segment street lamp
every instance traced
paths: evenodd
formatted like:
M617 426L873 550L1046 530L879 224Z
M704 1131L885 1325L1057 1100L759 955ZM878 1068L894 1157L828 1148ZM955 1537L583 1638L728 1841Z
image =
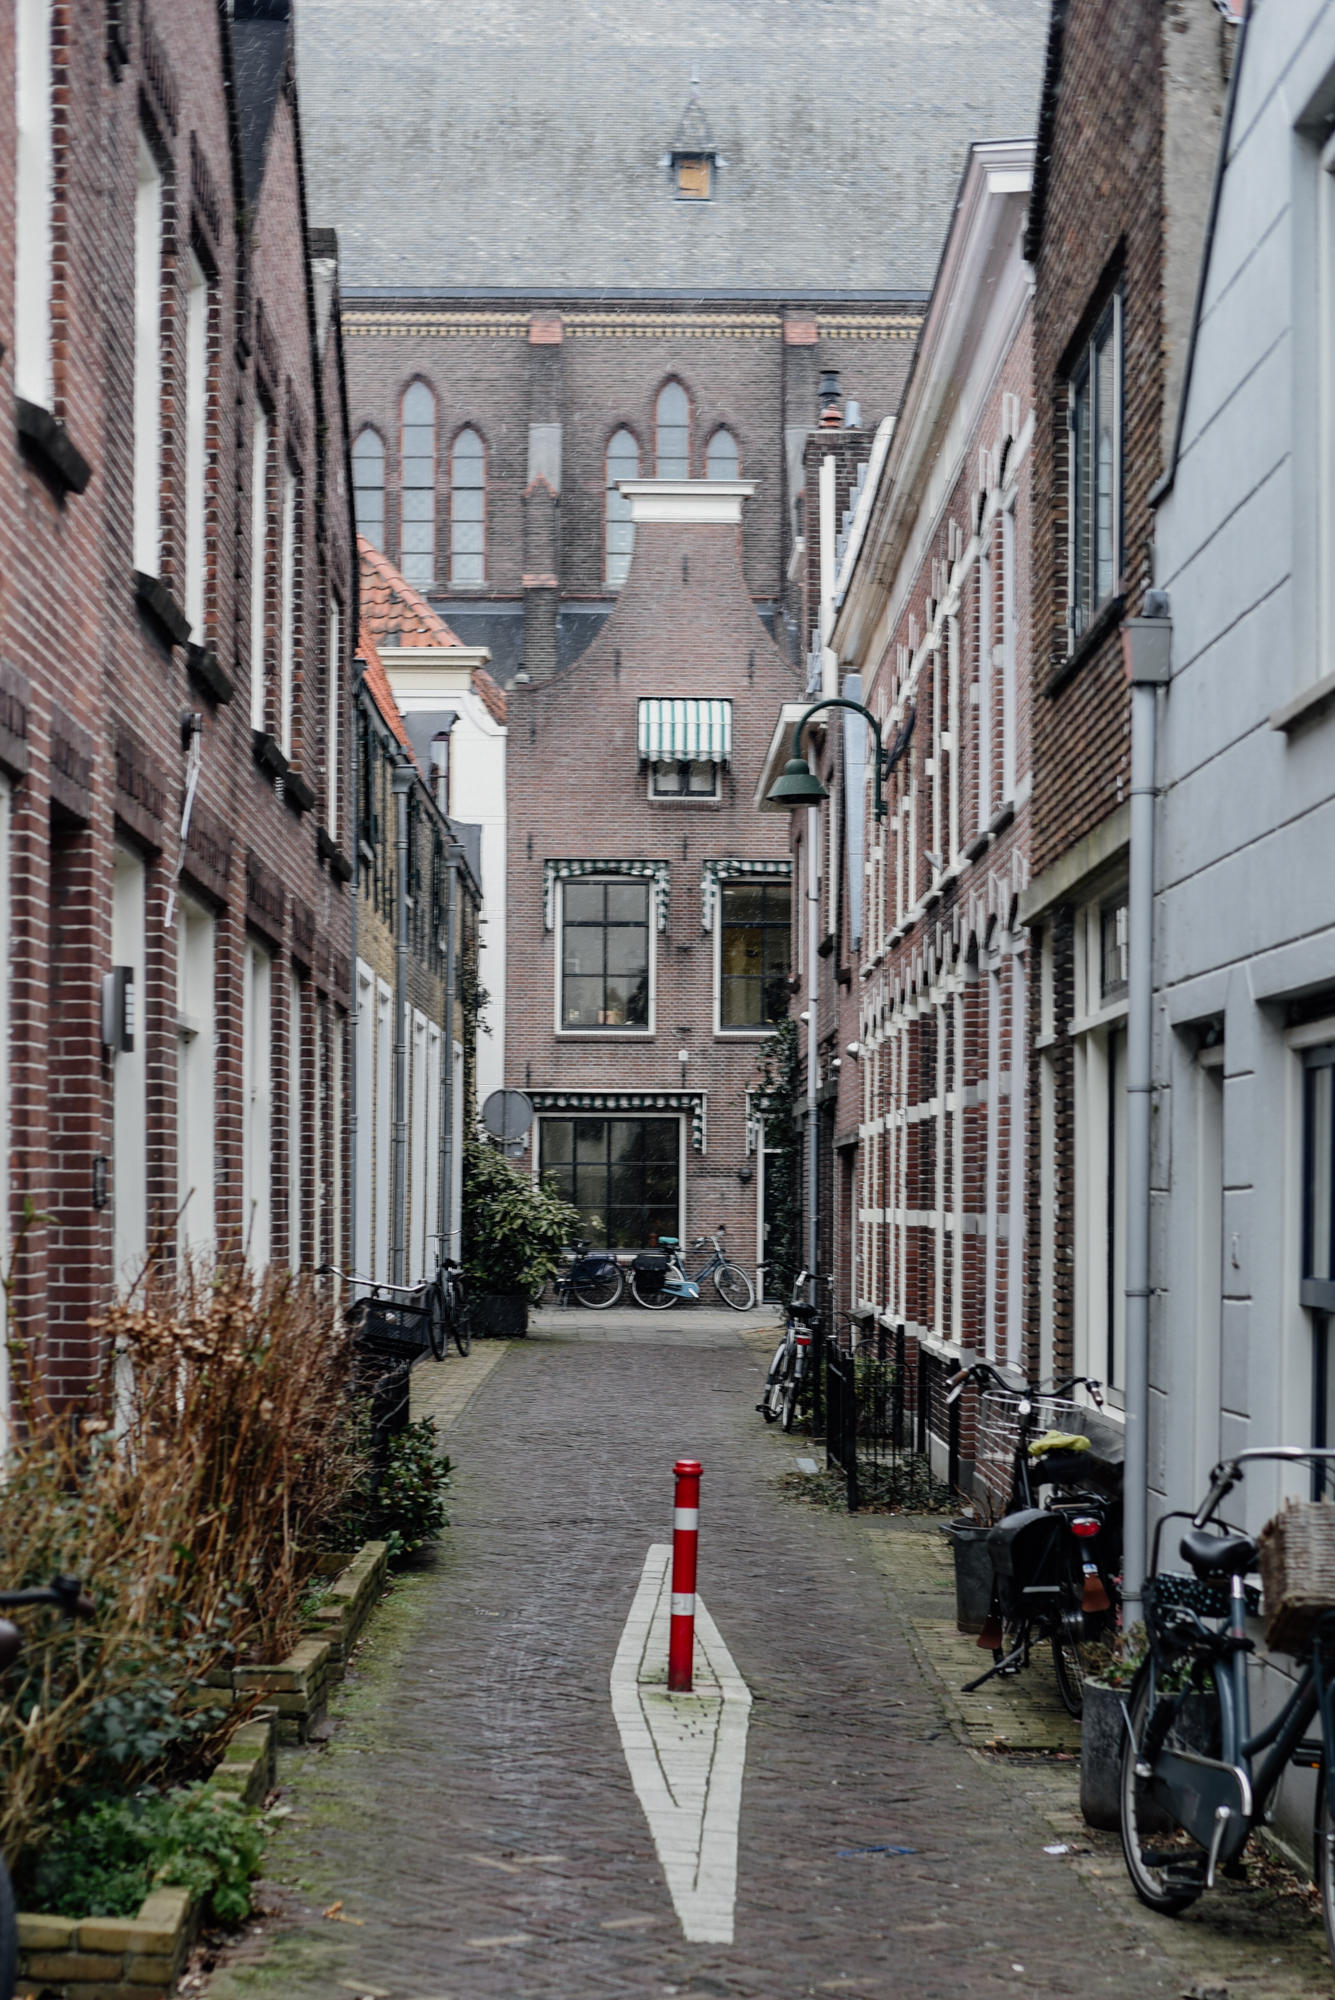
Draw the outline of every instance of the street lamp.
M875 818L880 821L886 817L883 783L885 775L894 767L912 729L912 709L890 753L884 751L879 723L871 711L862 704L844 697L830 697L817 702L806 711L794 726L790 760L766 796L766 803L782 807L813 806L829 796L827 788L811 770L801 748L803 731L812 717L822 710L835 707L848 709L863 716L870 726L875 738L876 751L873 765Z

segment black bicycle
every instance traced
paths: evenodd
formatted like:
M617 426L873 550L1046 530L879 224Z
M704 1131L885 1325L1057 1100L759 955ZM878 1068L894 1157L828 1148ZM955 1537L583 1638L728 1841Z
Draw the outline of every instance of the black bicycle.
M1317 1770L1313 1850L1329 1953L1335 1962L1335 1806L1331 1778L1335 1740L1335 1609L1314 1612L1298 1677L1285 1704L1262 1729L1251 1730L1247 1661L1255 1646L1246 1629L1248 1614L1259 1610L1259 1594L1245 1579L1258 1563L1258 1542L1218 1518L1218 1508L1243 1478L1243 1465L1258 1461L1335 1461L1335 1449L1275 1447L1247 1449L1215 1467L1208 1493L1195 1515L1167 1514L1156 1525L1144 1601L1148 1651L1128 1694L1120 1789L1121 1839L1128 1872L1139 1900L1162 1914L1178 1914L1213 1886L1219 1872L1238 1873L1251 1832L1263 1823L1284 1771L1293 1764ZM1178 1545L1189 1575L1160 1568L1162 1530L1171 1519L1190 1522Z
M1006 1512L987 1534L995 1582L991 1615L979 1643L992 1645L993 1666L961 1690L972 1693L994 1677L1014 1675L1030 1664L1034 1640L1049 1641L1059 1696L1073 1718L1082 1714L1088 1647L1115 1629L1120 1592L1121 1544L1121 1467L1097 1453L1077 1429L1084 1412L1070 1397L1082 1385L1101 1407L1101 1383L1073 1376L1043 1392L1014 1373L979 1361L952 1376L948 1400L954 1402L971 1381L984 1392L977 1461L987 1475L1005 1477Z
M445 1259L432 1279L408 1287L366 1279L328 1263L317 1268L316 1276L333 1276L348 1284L367 1288L347 1306L345 1317L366 1347L410 1358L428 1349L436 1361L444 1360L451 1337L462 1356L471 1350L465 1282L458 1263Z
M819 1308L805 1300L809 1274L804 1270L797 1277L787 1313L785 1331L771 1362L761 1400L756 1406L767 1425L779 1422L784 1432L790 1432L799 1405L806 1393L814 1332L819 1316Z
M78 1578L57 1574L48 1586L0 1592L0 1612L39 1606L51 1606L68 1617L91 1616L96 1608ZM15 1900L7 1866L0 1856L0 2000L13 2000L18 1976L19 1941ZM9 1618L0 1618L0 1672L12 1666L22 1650L22 1633Z

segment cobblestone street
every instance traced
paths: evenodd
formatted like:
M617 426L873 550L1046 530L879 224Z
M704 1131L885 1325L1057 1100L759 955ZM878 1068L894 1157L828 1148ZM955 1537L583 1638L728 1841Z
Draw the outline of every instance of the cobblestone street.
M432 1566L404 1577L380 1612L336 1707L330 1741L286 1755L279 1775L291 1813L270 1852L270 1899L278 1911L210 1980L210 2000L323 2000L349 1993L406 2000L537 2000L690 1993L768 2000L794 1995L1180 1994L1306 1995L1330 1989L1313 1929L1241 1943L1226 1922L1156 1923L1132 1908L1113 1845L1090 1843L1070 1818L1073 1765L1044 1770L981 1756L948 1706L908 1618L913 1594L929 1591L935 1549L923 1535L907 1592L896 1580L896 1528L792 1503L777 1488L802 1444L765 1431L752 1411L763 1372L763 1320L702 1313L581 1323L575 1316L544 1314L537 1338L418 1373L419 1406L437 1409L456 1465L449 1532ZM741 1814L735 1943L685 1944L627 1769L609 1703L608 1673L649 1543L670 1538L673 1458L686 1451L704 1460L700 1592L754 1697ZM1044 1854L1065 1839L1082 1854Z

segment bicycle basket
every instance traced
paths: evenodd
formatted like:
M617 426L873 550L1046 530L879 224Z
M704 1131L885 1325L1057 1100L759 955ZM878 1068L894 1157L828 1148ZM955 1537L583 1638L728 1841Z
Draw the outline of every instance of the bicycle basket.
M429 1348L429 1311L428 1307L365 1297L348 1308L349 1323L354 1327L357 1346L382 1354L413 1357Z
M1300 1655L1310 1650L1316 1620L1335 1607L1335 1504L1317 1501L1291 1501L1263 1528L1258 1539L1265 1608L1267 1643L1272 1650Z
M1020 1433L1020 1403L1027 1400L1033 1411L1031 1435L1037 1437L1047 1430L1076 1431L1082 1427L1075 1419L1084 1414L1082 1407L1067 1399L1042 1395L1024 1396L1020 1391L987 1390L980 1396L975 1462L975 1481L981 1486L995 1513L1002 1516L1010 1507L1014 1456Z

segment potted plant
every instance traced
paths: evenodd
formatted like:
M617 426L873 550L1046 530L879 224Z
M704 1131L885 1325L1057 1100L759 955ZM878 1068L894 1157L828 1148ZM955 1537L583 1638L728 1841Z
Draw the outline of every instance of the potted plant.
M526 1332L529 1299L558 1267L563 1249L580 1228L580 1213L543 1183L513 1168L498 1150L478 1137L465 1141L463 1166L464 1264L473 1334L521 1338Z
M1087 1648L1088 1671L1084 1680L1081 1728L1080 1804L1083 1817L1089 1825L1106 1830L1117 1830L1120 1824L1120 1775L1125 1728L1123 1710L1132 1682L1146 1654L1145 1626L1138 1624L1114 1638L1110 1645Z

